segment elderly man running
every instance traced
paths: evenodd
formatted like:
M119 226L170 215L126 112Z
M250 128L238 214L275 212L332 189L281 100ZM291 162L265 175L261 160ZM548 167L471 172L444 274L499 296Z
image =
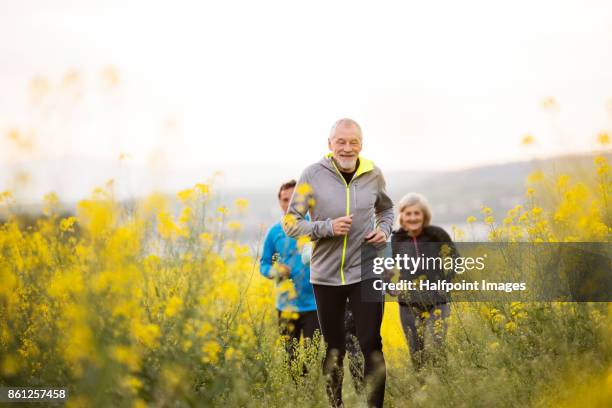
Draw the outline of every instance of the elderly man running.
M327 349L322 369L327 378L327 390L332 406L343 407L342 399L343 361L345 353L345 310L347 303L353 314L357 336L365 361L364 374L367 382L368 406L379 407L383 405L386 374L380 331L383 315L383 294L375 290L371 282L362 280L361 267L361 244L366 243L384 243L390 235L393 221L393 203L386 193L384 178L380 169L371 161L359 156L362 148L362 134L360 126L353 119L339 119L332 128L328 140L330 153L318 162L307 167L302 173L283 222L283 228L290 237L309 236L314 243L311 261L311 276L317 308L318 318ZM310 220L305 216L310 212Z

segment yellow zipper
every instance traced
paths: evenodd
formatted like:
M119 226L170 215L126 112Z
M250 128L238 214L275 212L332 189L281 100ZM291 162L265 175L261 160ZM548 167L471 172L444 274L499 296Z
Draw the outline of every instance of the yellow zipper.
M340 172L337 168L332 158L332 164L339 175L341 179L344 183L346 187L346 216L350 216L350 187L349 189L350 182L346 184L346 181ZM345 284L345 279L343 270L345 261L346 249L347 245L348 233L344 237L343 245L341 263L340 269L341 279L342 284ZM351 182L353 181L351 178Z

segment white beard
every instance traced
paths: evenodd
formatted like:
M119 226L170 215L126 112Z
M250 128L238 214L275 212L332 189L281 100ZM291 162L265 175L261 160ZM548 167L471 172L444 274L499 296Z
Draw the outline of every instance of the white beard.
M355 159L338 159L337 161L341 171L350 171L356 168L357 157L353 158Z

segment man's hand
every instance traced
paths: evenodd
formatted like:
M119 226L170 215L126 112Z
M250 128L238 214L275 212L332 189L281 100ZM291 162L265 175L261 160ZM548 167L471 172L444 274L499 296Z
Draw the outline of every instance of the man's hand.
M333 232L334 236L346 235L349 231L351 227L352 223L352 213L351 215L340 217L332 220Z
M366 243L374 244L378 243L382 243L386 242L386 235L382 231L377 229L367 234L364 238Z

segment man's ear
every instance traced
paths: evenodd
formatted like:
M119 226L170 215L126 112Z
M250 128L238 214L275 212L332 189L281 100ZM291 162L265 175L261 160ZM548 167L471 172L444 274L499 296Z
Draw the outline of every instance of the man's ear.
M331 138L328 138L328 147L331 152L332 150Z

